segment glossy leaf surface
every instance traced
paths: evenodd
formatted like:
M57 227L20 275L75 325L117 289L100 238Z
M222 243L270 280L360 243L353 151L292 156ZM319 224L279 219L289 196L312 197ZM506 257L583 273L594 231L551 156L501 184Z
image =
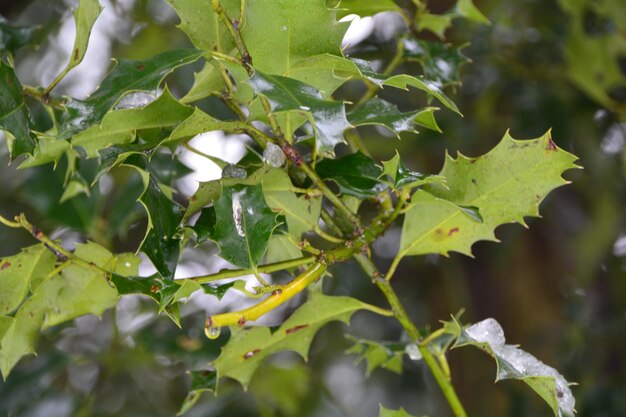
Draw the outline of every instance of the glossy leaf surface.
M27 153L32 153L36 144L34 136L30 131L31 124L29 111L24 101L22 90L22 86L17 77L13 68L7 64L2 60L0 60L0 130L4 130L8 148L12 158Z
M326 159L317 164L316 169L321 178L333 180L339 187L342 193L360 198L364 198L378 194L388 186L380 180L383 170L370 158L359 152L336 159Z

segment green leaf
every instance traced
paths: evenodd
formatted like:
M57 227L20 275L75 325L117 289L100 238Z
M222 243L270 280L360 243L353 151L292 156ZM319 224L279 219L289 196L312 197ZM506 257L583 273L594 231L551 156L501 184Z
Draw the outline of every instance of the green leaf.
M240 121L224 121L214 118L198 108L195 108L194 112L180 124L164 142L164 144L189 139L199 134L211 131L224 131L230 133L241 133L249 126L245 123Z
M391 410L387 409L381 405L379 413L379 417L411 417L402 407L398 410Z
M415 22L416 26L419 31L427 30L435 34L441 39L445 39L445 32L451 25L453 16L449 15L439 15L427 13L416 15L417 18Z
M490 23L489 19L483 15L477 7L473 4L473 0L458 0L458 1L454 9L456 16L463 17L469 20L477 23L489 25Z
M309 231L317 229L321 210L322 199L319 197L315 198L304 196L299 197L292 191L293 185L287 173L283 170L277 169L273 169L266 174L263 180L263 191L267 204L275 211L281 214L285 215L290 235L298 242L301 238L302 234Z
M414 126L414 120L418 113L417 111L411 112L400 112L396 106L384 100L375 97L350 111L347 115L348 120L353 126L372 125L379 125L385 127L395 134L397 138L400 138L400 133L405 131L418 133Z
M413 188L426 184L436 182L441 183L445 183L445 177L437 175L427 175L412 171L408 169L400 158L398 151L390 161L383 161L384 170L384 174L389 176L392 180L393 189L397 189L409 186Z
M207 51L216 51L224 53L228 53L236 47L233 39L226 27L213 10L211 0L166 0L180 17L180 23L177 27L185 32L195 47ZM232 18L238 17L240 6L240 0L221 0L220 4Z
M132 155L126 160L125 164L135 169L140 175L145 189L138 201L146 208L148 216L148 224L145 236L141 245L141 249L150 259L159 273L166 279L173 279L180 252L180 238L178 234L178 227L182 219L182 215L179 205L172 200L171 190L160 183L156 174L143 155Z
M322 179L329 179L334 181L339 187L341 193L354 196L358 198L363 199L377 194L383 191L388 186L379 179L384 171L370 158L359 152L337 159L325 159L319 162L316 166L316 170Z
M225 89L225 83L219 69L222 63L213 60L205 62L204 67L198 72L194 72L194 81L191 88L180 101L183 103L191 103L200 100Z
M6 19L0 16L0 53L6 51L13 53L18 49L26 45L33 43L34 39L40 30L40 28L32 26L18 26L10 25Z
M189 199L189 204L187 209L183 218L183 222L185 222L194 214L202 210L206 206L213 203L219 199L221 192L221 180L213 180L206 182L200 182L196 191Z
M329 99L333 92L352 77L359 74L359 70L355 64L350 60L341 56L326 53L305 58L295 63L285 72L281 75L298 80L317 89L324 99Z
M398 13L402 13L402 9L392 0L341 0L341 1L337 9L337 17L340 18L350 14L355 14L361 17L371 16L378 13L389 11L393 11Z
M258 70L248 82L258 94L266 96L269 101L274 112L295 111L309 117L316 131L316 148L320 154L333 154L335 146L340 143L345 143L343 136L343 131L351 126L346 118L345 107L342 102L324 100L320 92L310 86L293 79L281 76L262 74Z
M258 265L266 251L269 240L277 224L276 215L267 204L264 199L261 185L236 185L222 189L220 197L214 204L215 216L215 224L207 230L208 237L216 242L220 248L221 257L237 266L244 268L254 268Z
M159 288L158 292L159 296L159 313L163 312L168 306L181 300L182 299L186 299L192 294L197 291L202 291L206 294L210 294L216 296L220 301L224 294L235 285L237 281L233 281L228 283L219 285L211 284L200 284L192 280L182 280L182 284L179 280L161 280L159 283Z
M6 315L14 311L22 302L28 293L29 289L34 288L53 270L56 259L52 253L41 244L23 248L19 254L1 259L0 260L0 316Z
M245 24L242 29L242 37L253 59L252 63L255 69L268 74L284 74L295 63L301 60L312 56L326 53L342 57L341 48L341 42L350 23L345 22L341 23L337 22L335 16L336 12L328 9L324 0L256 0L246 4L246 15Z
M320 328L331 321L340 321L348 323L352 315L359 310L367 310L375 312L381 312L378 308L349 297L328 296L318 293L310 292L308 301L304 304L284 323L272 333L268 327L255 327L239 330L234 330L230 340L222 349L220 356L213 363L219 378L230 377L240 382L244 388L248 387L251 378L263 359L275 353L286 350L293 350L306 360L308 356L309 347L315 335Z
M345 352L349 354L356 354L357 358L354 363L357 364L364 360L366 361L366 375L369 376L372 372L378 368L383 368L398 374L402 374L402 361L405 350L405 346L399 343L389 342L382 343L370 340L348 337L355 344Z
M497 373L496 382L506 379L517 379L524 382L546 401L553 411L556 417L574 417L575 400L567 382L564 377L553 368L545 364L532 355L514 345L506 344L503 330L499 323L493 318L489 318L464 329L456 322L458 338L454 347L469 346L474 346L486 352L495 359L497 366Z
M177 414L177 416L183 415L194 407L203 392L216 392L217 386L217 373L214 371L192 371L188 373L191 375L191 387L180 409Z
M403 89L408 90L408 86L411 86L425 92L429 95L439 100L444 106L458 114L461 115L460 111L454 102L442 91L440 83L426 79L422 77L415 77L405 74L400 74L391 77L384 81L384 85L392 86Z
M88 157L97 157L99 151L112 145L128 143L135 140L137 131L144 129L164 128L176 125L191 115L193 111L191 107L183 105L176 100L166 88L159 98L144 107L138 108L114 110L106 114L99 125L93 126L75 135L72 139L72 147L80 146L85 149Z
M409 37L400 39L404 46L403 53L405 60L418 62L422 67L424 78L435 81L443 85L456 85L460 83L460 68L471 60L460 52L467 46L455 47L446 43L420 40Z
M102 82L100 86L90 97L83 101L79 100L72 100L66 105L67 114L61 129L62 137L68 137L77 131L83 130L101 121L106 113L112 108L125 93L136 91L147 91L152 92L156 90L167 75L177 68L194 62L203 56L203 52L193 49L177 49L164 52L146 60L141 61L133 60L120 60Z
M524 216L539 216L538 206L548 192L568 182L560 176L564 171L578 167L573 163L577 157L557 147L552 140L549 132L540 138L520 141L514 139L507 133L499 144L487 154L476 158L469 158L461 155L456 159L447 156L440 175L446 178L446 185L430 184L425 191L418 190L413 196L404 221L399 252L394 263L404 256L431 253L447 254L450 250L471 255L471 245L479 240L495 240L494 229L499 225L516 222L524 224ZM482 223L466 209L476 207L483 219Z
M266 263L275 263L303 257L302 252L296 244L285 235L280 235L274 234L271 238L268 246L266 258Z
M67 71L75 67L82 62L87 49L90 35L93 26L102 9L99 3L99 0L80 0L79 6L73 11L76 28L76 34L71 54L69 63L64 71Z
M30 130L31 125L30 118L30 113L24 101L22 90L22 86L17 77L12 67L0 59L0 130L5 131L7 146L12 159L20 155L27 153L32 153L36 144L35 140Z

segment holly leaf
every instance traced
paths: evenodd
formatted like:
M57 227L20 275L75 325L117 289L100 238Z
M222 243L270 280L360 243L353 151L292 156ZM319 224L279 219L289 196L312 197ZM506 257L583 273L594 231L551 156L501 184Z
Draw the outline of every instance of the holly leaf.
M79 146L85 149L88 157L97 157L99 151L112 145L125 144L135 140L137 131L145 129L152 129L170 127L176 125L191 115L193 111L192 108L179 103L171 94L166 87L159 98L143 107L137 108L114 110L107 113L100 124L91 127L75 135L71 141L73 147Z
M482 24L489 25L490 23L489 19L482 14L478 8L474 5L473 0L458 0L458 1L453 10L454 15L458 17L462 17L467 19L476 23Z
M266 251L269 240L278 223L276 219L276 215L267 204L264 198L261 185L235 185L223 188L219 199L215 202L213 207L215 219L215 223L206 229L206 236L216 242L220 248L220 256L233 264L243 268L254 268L258 265Z
M12 53L24 46L33 43L37 35L40 31L40 27L30 26L22 26L10 25L7 19L0 16L0 52L8 51L8 52Z
M242 28L242 37L253 59L253 65L255 69L268 74L284 74L294 63L309 57L326 53L342 57L341 48L341 42L350 23L344 22L337 22L335 16L336 12L327 8L324 0L292 0L288 1L258 0L246 3L246 13L245 24ZM315 38L315 42L310 41Z
M312 87L293 79L281 76L264 74L257 71L248 82L257 93L266 96L274 112L296 111L309 117L316 131L316 148L320 154L334 154L334 149L337 144L345 142L343 138L343 131L351 126L346 118L345 107L342 102L332 101L323 99L321 93Z
M178 234L178 227L182 219L182 214L179 205L172 200L171 190L159 182L159 178L149 164L144 156L135 154L126 159L125 164L133 168L140 174L144 187L144 191L138 200L146 209L148 216L148 223L145 236L141 245L141 249L152 262L159 273L166 279L173 279L180 252L180 238Z
M120 100L124 94L134 91L155 91L167 75L177 68L195 62L205 53L194 49L176 49L167 51L145 60L120 60L102 82L99 88L86 100L73 100L66 104L67 113L61 129L61 137L66 138L72 136L75 132L83 130L101 121L106 113Z
M462 329L459 323L455 320L457 339L454 347L473 346L482 350L494 358L497 366L496 382L507 379L515 379L523 381L539 395L553 410L555 417L573 417L575 412L575 400L568 383L562 375L553 368L545 364L532 355L514 345L506 344L503 330L499 323L493 318L489 318L466 328Z
M383 84L386 85L407 90L409 86L416 88L425 92L438 100L449 109L460 115L462 115L455 103L443 92L441 84L435 81L429 80L421 76L415 77L405 74L399 74L386 79Z
M22 86L11 66L0 60L0 130L4 131L8 149L12 159L20 155L33 152L36 144L35 138L30 131L31 124L30 119L30 113L24 101L22 90Z
M337 9L337 17L340 18L344 17L350 14L355 14L361 17L371 16L381 12L392 11L402 13L402 9L392 0L341 0L341 1Z
M456 85L460 83L460 68L471 60L460 52L467 46L455 47L446 43L420 40L409 37L400 39L404 46L403 51L404 60L417 62L422 66L424 78L435 81L443 85Z
M65 73L81 63L85 55L88 45L90 35L94 24L102 9L98 0L80 0L79 6L73 12L76 29L76 34L70 57L70 60L63 72Z
M445 32L451 25L453 16L448 14L440 15L428 13L421 14L417 14L416 17L415 24L418 31L426 30L431 32L438 36L441 40L445 39Z
M394 190L409 186L412 188L434 182L445 184L445 177L438 175L428 175L413 171L407 168L401 159L397 150L395 155L390 161L383 161L384 168L383 172L391 178Z
M561 176L564 171L575 168L575 156L557 147L552 140L549 132L538 139L518 141L514 139L507 133L499 144L487 154L476 158L468 158L460 154L456 160L448 155L440 175L446 178L446 185L432 184L414 194L405 215L399 252L394 261L395 265L403 256L431 253L438 253L447 255L449 251L456 251L471 256L471 246L478 240L496 241L494 231L498 225L517 222L525 226L524 216L539 216L538 205L551 190L567 183ZM482 221L474 215L475 210L479 211Z
M268 246L266 258L266 263L275 263L303 257L301 249L287 236L285 235L274 234L271 238Z
M189 139L199 134L211 131L222 131L230 133L242 133L249 127L246 123L239 121L225 121L214 118L198 108L195 108L192 114L181 123L162 144L167 144L178 141ZM221 164L216 159L214 162Z
M301 238L303 233L317 229L320 215L322 202L320 197L311 197L303 196L299 197L292 191L293 185L287 173L283 170L277 169L273 169L266 174L263 180L263 192L268 205L275 211L285 216L290 235L298 242Z
M319 162L316 166L316 170L322 179L329 179L334 181L339 187L341 193L353 196L362 199L375 195L383 191L388 186L380 180L383 170L370 158L359 152L336 159L325 159Z
M191 371L189 373L191 377L191 387L182 405L177 414L177 416L184 415L187 411L191 410L200 398L201 394L205 392L216 392L217 386L217 373L214 371Z
M424 110L408 112L400 112L396 106L384 100L375 97L350 111L347 115L347 119L353 126L372 125L378 125L383 126L393 133L399 140L401 132L411 132L418 133L414 126L416 117ZM431 114L433 110L428 110Z
M379 413L379 417L413 417L407 413L402 407L398 410L393 410L387 409L381 405L380 408Z
M56 259L52 253L42 244L38 244L23 249L19 254L0 259L0 315L6 315L12 313L22 302L31 288L33 289L53 270Z
M385 342L383 343L370 340L348 337L355 344L345 352L349 354L357 354L355 365L365 360L366 364L366 375L369 376L375 370L379 368L383 368L398 374L402 374L402 361L405 350L405 346L403 344L391 342Z
M350 297L327 296L320 293L311 292L307 301L292 316L272 333L268 327L255 327L233 331L231 338L223 348L220 355L213 363L218 375L218 379L225 377L234 378L246 389L254 373L262 361L269 356L280 351L291 350L299 354L303 359L307 360L310 345L314 337L320 328L331 321L339 321L348 323L353 314L359 310L367 310L381 314L381 310L375 307Z

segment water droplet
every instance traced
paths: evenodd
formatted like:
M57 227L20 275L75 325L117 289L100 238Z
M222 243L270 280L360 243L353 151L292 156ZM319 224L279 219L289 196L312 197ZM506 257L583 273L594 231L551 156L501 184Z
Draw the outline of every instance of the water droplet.
M156 95L154 93L144 92L136 92L125 95L118 103L115 107L115 109L128 109L139 108L144 107L152 102L156 99Z
M411 343L411 344L406 345L405 350L406 353L412 361L417 361L422 359L422 355L418 347L415 343Z
M245 191L244 190L237 192L233 193L232 198L232 203L233 221L235 225L238 235L242 237L246 236L245 230L243 228L243 208L241 202L241 198Z
M284 153L280 147L272 143L268 143L266 148L263 153L263 161L269 165L273 167L278 168L284 165L286 161L286 157Z
M205 327L205 334L207 338L212 340L217 339L220 335L221 331L221 327L210 326L212 327Z
M247 173L244 169L232 164L228 164L230 165L225 166L222 171L222 178L229 178L244 179L247 177Z

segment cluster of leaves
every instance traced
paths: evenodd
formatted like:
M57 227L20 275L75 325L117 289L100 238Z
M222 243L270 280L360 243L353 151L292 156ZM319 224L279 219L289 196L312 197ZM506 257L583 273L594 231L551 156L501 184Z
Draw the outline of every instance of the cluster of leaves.
M75 11L76 37L68 65L48 87L22 86L11 63L14 51L31 41L35 32L0 22L1 46L5 59L0 62L0 129L4 132L11 159L26 168L63 161L66 171L65 201L87 192L104 177L126 166L137 172L143 186L139 200L147 215L147 227L139 248L158 270L154 276L138 277L136 254L115 255L91 242L67 251L19 215L14 221L1 218L6 226L26 228L40 243L0 262L0 367L5 378L21 357L33 353L38 331L85 314L100 314L125 294L141 294L154 300L162 311L179 324L178 302L201 290L220 298L231 288L263 299L248 309L207 317L206 336L216 338L223 327L232 327L230 340L212 365L213 372L192 372L192 387L181 412L191 408L202 391L215 390L219 378L231 377L246 387L262 360L278 351L291 350L305 358L316 332L330 321L348 322L355 311L364 310L398 319L411 341L387 343L359 339L352 350L367 360L369 371L379 367L401 372L403 352L416 350L430 368L457 416L466 415L452 387L445 354L452 346L477 345L499 360L498 379L520 378L537 391L559 417L573 415L573 398L562 376L526 353L521 367L509 366L505 341L478 337L473 326L465 329L455 321L430 335L423 335L412 325L389 283L404 256L456 252L471 255L471 245L480 240L494 240L497 226L538 215L538 206L548 192L566 182L560 175L574 166L575 157L557 147L548 133L536 139L519 141L507 134L491 152L476 158L447 156L440 174L429 175L409 170L399 155L382 163L372 158L359 137L360 126L380 126L398 137L419 127L439 131L433 101L460 115L460 111L444 90L459 84L459 68L466 60L458 47L421 38L421 31L431 31L441 38L455 17L488 23L470 0L460 0L444 15L431 14L421 2L403 9L391 1L343 1L333 9L322 0L275 1L265 0L168 0L194 48L170 50L144 60L119 60L94 93L84 100L52 94L59 81L83 60L93 25L102 10L98 0L82 0ZM221 179L201 183L185 205L176 200L168 176L158 168L159 157L172 157L194 137L210 131L247 135L252 141L245 157L235 165L208 156L223 170ZM389 300L391 312L353 298L332 296L311 289L308 300L279 328L245 327L321 279L332 264L355 258ZM385 11L399 13L409 30L397 36L395 56L381 68L368 59L367 48L354 45L343 52L341 43L349 24L336 19L350 13L366 16ZM201 277L173 280L182 248L211 242L218 246L221 257L237 268ZM401 218L402 231L398 253L384 279L371 260L370 245ZM176 69L199 62L203 64L188 92L178 99L163 82ZM409 87L422 93L423 107L402 111L376 94L391 90L413 94ZM36 99L48 109L51 128L44 132L34 130L25 96ZM230 117L217 117L201 109L200 102L216 96L228 110ZM286 269L297 275L286 285L269 284L262 275ZM343 98L340 87L349 81L362 83L366 93L358 99ZM252 274L259 282L252 295L243 282L221 280ZM373 203L377 215L365 225L363 202ZM86 160L96 161L97 169L88 176L78 168ZM406 74L403 65L418 62L421 75ZM406 412L381 409L381 416L406 416Z

